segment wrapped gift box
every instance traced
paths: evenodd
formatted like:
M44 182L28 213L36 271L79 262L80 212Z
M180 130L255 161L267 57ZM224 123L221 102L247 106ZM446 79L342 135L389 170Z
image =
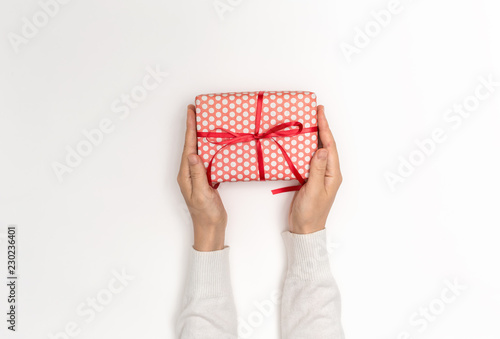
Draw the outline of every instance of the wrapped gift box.
M207 169L207 179L216 188L223 181L293 180L297 179L302 185L308 177L311 158L318 147L316 97L313 92L301 91L271 91L267 92L254 92L207 94L196 96L196 114L198 145L198 152Z

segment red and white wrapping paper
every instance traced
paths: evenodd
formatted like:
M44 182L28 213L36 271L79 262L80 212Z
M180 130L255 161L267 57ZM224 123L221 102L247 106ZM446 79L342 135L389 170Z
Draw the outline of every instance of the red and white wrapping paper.
M207 180L216 189L221 182L234 181L299 180L300 185L273 190L273 194L300 189L309 175L310 160L318 147L317 116L316 96L313 92L301 91L264 92L251 92L211 94L197 95L196 100L196 114L198 145L198 153L202 159L207 170Z

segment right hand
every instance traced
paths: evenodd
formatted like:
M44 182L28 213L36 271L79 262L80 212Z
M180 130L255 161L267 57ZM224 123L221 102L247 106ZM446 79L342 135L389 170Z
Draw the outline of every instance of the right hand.
M336 195L342 181L336 144L326 118L323 105L319 105L317 109L317 114L320 146L324 146L316 151L311 161L310 168L309 177L307 181L295 195L292 201L289 213L289 229L291 233L304 234L316 232L325 228L327 218Z

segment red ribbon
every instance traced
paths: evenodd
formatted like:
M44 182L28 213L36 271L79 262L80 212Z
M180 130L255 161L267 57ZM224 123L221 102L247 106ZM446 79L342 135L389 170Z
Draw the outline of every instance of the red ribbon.
M292 172L301 185L290 186L272 190L273 195L285 192L299 190L305 184L305 180L300 174L285 150L273 137L289 137L301 134L319 131L317 126L306 128L298 121L288 122L277 125L262 133L259 133L260 127L263 96L264 92L260 91L258 94L255 124L255 133L238 133L222 128L216 128L207 132L197 132L197 137L206 137L208 141L213 144L219 144L224 145L214 154L209 163L207 170L207 178L210 185L216 190L221 182L212 184L211 173L212 164L218 152L219 152L229 145L242 142L256 141L256 146L260 180L265 182L265 173L262 146L260 139L268 138L275 142L280 149ZM219 142L210 140L210 138L230 138ZM284 130L289 127L299 127L294 129ZM222 130L226 132L213 132L218 129Z

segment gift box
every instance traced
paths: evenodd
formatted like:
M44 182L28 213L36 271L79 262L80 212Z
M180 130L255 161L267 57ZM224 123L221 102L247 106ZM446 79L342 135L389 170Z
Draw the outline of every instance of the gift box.
M299 185L272 190L273 194L297 190L305 183L309 175L310 160L318 147L318 137L316 96L313 92L301 91L263 91L257 92L226 93L198 95L195 100L198 144L198 154L202 159L207 170L207 179L212 187L217 188L221 182L236 181L299 180Z

